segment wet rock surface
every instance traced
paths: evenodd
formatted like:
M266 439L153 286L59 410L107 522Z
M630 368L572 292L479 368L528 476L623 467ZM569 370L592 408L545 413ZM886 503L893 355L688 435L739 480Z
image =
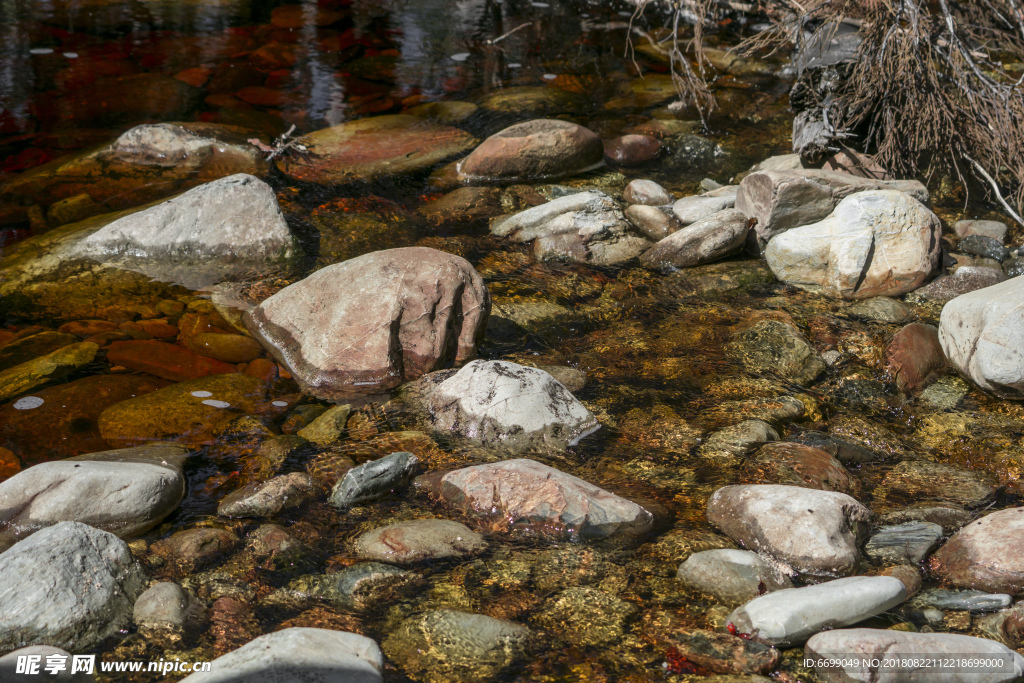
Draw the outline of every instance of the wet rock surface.
M553 179L598 168L604 161L604 149L599 137L591 131L571 122L548 119L538 119L513 125L489 137L458 164L458 179L466 181L495 180L507 182Z
M690 590L712 594L724 603L744 603L764 593L793 587L790 578L781 565L750 551L722 549L694 553L679 566L677 578Z
M986 515L966 526L951 537L930 559L930 569L945 581L955 586L992 592L1016 595L1024 591L1024 559L1019 550L1019 530L1024 524L1024 508L1010 508Z
M651 267L689 267L711 262L739 252L747 239L748 225L746 217L740 212L734 209L728 209L708 216L674 232L660 241L642 255L642 262Z
M355 540L354 547L358 556L364 559L401 564L406 564L429 560L466 557L485 551L487 543L482 536L460 523L441 519L421 519L396 524L365 533Z

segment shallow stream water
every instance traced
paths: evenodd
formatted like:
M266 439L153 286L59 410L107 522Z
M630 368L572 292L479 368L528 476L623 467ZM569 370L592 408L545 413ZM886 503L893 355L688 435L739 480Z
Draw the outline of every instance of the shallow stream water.
M497 308L518 325L490 328L479 355L537 366L570 366L586 373L586 386L575 393L604 426L564 454L537 453L530 456L648 506L657 516L653 529L640 537L585 543L558 543L493 535L489 552L475 559L417 565L420 580L356 613L322 606L297 613L267 608L217 613L208 629L187 647L160 647L131 630L103 645L103 656L142 660L165 658L210 659L262 634L293 624L353 630L382 641L408 615L443 606L528 624L538 634L525 657L491 680L509 681L655 681L699 678L671 655L672 634L686 628L721 628L729 609L706 596L688 594L674 578L679 563L693 551L734 545L705 521L706 498L721 485L764 480L745 460L724 464L701 455L701 444L714 431L754 417L773 423L783 439L817 429L873 449L876 461L847 465L855 496L878 513L929 502L1004 507L1020 503L1024 408L990 398L951 374L926 398L904 398L884 371L883 349L899 327L849 314L850 304L785 287L758 258L742 257L670 273L533 260L529 248L489 236L486 217L431 218L422 209L452 189L435 170L335 187L291 180L274 167L265 175L307 254L300 268L253 285L246 295L256 301L317 268L379 249L419 244L465 256L484 277ZM632 5L567 1L432 0L281 3L254 0L0 1L0 188L47 163L108 142L139 122L194 121L234 125L267 143L293 126L298 135L361 117L399 113L429 102L484 104L453 124L481 139L515 122L540 116L573 120L608 138L641 129L664 139L662 157L642 167L607 167L553 183L498 188L490 198L494 214L514 212L577 187L597 187L617 198L632 178L652 178L678 197L697 193L704 178L724 184L766 157L788 152L792 117L786 105L791 75L781 55L714 72L718 109L704 122L693 108L668 107L676 98L665 61L639 48L668 21L654 9L634 19ZM250 474L265 429L237 422L200 443L187 468L190 488L180 509L133 547L156 576L180 581L209 602L228 595L250 606L300 574L336 571L355 562L348 543L360 532L393 520L452 515L413 490L342 514L320 500L274 520L310 547L301 562L282 567L260 562L242 547L200 570L185 570L154 559L147 547L183 528L226 527L243 538L259 524L217 519L215 503ZM0 444L18 459L1 476L39 462L115 447L99 435L97 406L124 388L89 378L132 376L154 388L170 383L109 363L102 350L93 362L44 390L52 400L29 410L1 405ZM411 449L433 469L493 461L502 455L442 440L427 444L391 433L418 427L383 400L360 407L344 443L326 456L311 450L294 452L282 471L304 470L319 457L330 468ZM764 317L793 322L817 353L839 352L822 377L806 387L778 372L786 352L765 343L737 344L742 331ZM930 460L994 474L1000 489L986 500L965 500L944 481L896 485L886 479L901 460ZM155 319L178 325L184 313L203 293L139 287L134 297L119 297L106 321L117 326ZM45 206L0 204L0 256L58 225ZM570 586L599 589L611 605L559 624L546 617L545 599ZM934 180L933 208L944 221L997 215ZM12 334L34 325L53 330L74 319L28 312L12 297L0 304L0 324ZM708 36L709 47L725 51L752 30L736 20ZM813 680L792 650L774 675L781 681ZM939 307L910 300L914 320L937 325ZM272 388L291 407L304 400L286 378ZM439 679L411 678L398 662L388 661L387 681ZM136 201L113 191L104 208L123 211ZM805 411L794 418L777 399L796 395ZM149 675L104 674L99 680L173 680ZM288 416L280 411L259 416L278 433Z

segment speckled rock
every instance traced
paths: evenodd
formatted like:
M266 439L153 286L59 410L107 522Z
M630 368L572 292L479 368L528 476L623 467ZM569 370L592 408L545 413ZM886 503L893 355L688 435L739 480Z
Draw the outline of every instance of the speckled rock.
M637 606L595 588L587 587L567 588L549 599L535 619L537 623L570 643L582 647L606 647L621 639L630 623L639 613Z
M990 592L1017 595L1024 593L1024 508L1018 507L993 512L969 524L952 536L931 558L930 567L933 573L945 582L959 587L977 589Z
M488 545L482 536L459 522L440 519L419 519L394 524L364 533L353 542L356 555L363 559L402 564L416 563L424 560L467 557L483 552Z
M677 578L689 589L696 592L710 594L725 604L737 604L746 602L764 593L789 588L793 585L788 574L778 563L746 550L720 549L693 553L678 567Z
M728 426L709 435L701 446L699 451L702 456L709 458L719 458L730 459L742 456L752 448L762 443L775 441L779 440L779 433L770 425L762 420L755 419L744 421L735 425Z
M965 266L958 267L952 275L945 275L934 280L930 283L914 292L912 296L939 303L946 303L962 295L996 285L1007 280L1007 275L999 268L983 266Z
M336 484L329 497L329 502L336 507L345 508L385 496L397 487L407 484L420 462L416 456L407 452L394 452L382 458L365 463L348 471L343 479Z
M729 634L702 630L681 633L672 637L671 641L676 649L686 660L711 673L737 676L768 672L776 667L780 658L778 650L754 641ZM723 676L712 676L712 682Z
M761 319L741 326L734 339L726 348L728 353L742 362L748 370L757 373L779 374L801 384L809 384L818 378L826 369L825 363L807 339L794 323L775 319Z

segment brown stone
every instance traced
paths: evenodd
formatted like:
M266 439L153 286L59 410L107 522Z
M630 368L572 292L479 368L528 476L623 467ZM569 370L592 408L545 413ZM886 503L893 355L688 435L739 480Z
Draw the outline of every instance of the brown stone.
M226 596L217 599L211 607L209 631L213 638L213 650L215 655L221 655L236 649L257 637L262 633L258 622L249 605L235 598Z
M141 73L130 75L103 79L85 88L58 96L47 93L41 96L35 110L39 119L47 125L75 123L83 127L93 124L108 125L113 122L129 123L145 120L172 121L181 119L199 103L202 91L181 81L165 75L153 73Z
M65 458L81 454L106 450L107 444L100 434L97 422L99 415L109 406L166 387L168 382L152 377L128 375L95 375L37 391L32 395L43 400L42 406L29 410L16 410L11 403L0 407L0 442L19 453L24 464L30 465L45 461Z
M104 320L80 320L67 323L59 327L57 331L67 334L71 334L83 339L104 332L111 331L117 329L117 324Z
M767 672L777 666L780 656L775 648L729 634L703 630L698 630L677 635L671 641L678 652L689 662L696 665L705 671L717 674L754 674Z
M378 393L446 365L471 360L482 337L490 309L490 298L482 279L465 259L427 248L413 247L375 252L322 269L270 297L245 315L248 328L309 393L320 398L333 399L352 395Z
M230 531L214 528L194 528L178 532L166 539L154 543L151 547L152 553L189 571L199 568L221 557L235 548L239 541L238 537Z
M236 369L233 365L201 355L179 345L153 340L112 342L107 357L109 362L178 382L212 375L233 373Z
M968 525L952 536L930 559L930 569L939 578L958 587L975 589L989 592L1016 595L1024 593L1024 506L998 511L987 515Z
M750 484L783 484L851 494L855 488L848 472L838 460L825 451L798 443L784 442L764 444L744 467L741 477L741 483Z
M911 323L902 328L894 337L886 349L886 373L895 380L897 387L908 395L917 394L946 371L946 360L939 341L937 327L919 323Z
M201 333L194 336L190 341L190 348L203 355L227 363L247 363L254 360L262 355L263 349L259 342L250 337L236 334Z
M21 469L21 464L17 456L11 451L5 448L0 447L0 482L18 473Z
M0 371L10 368L77 342L77 337L62 332L42 331L36 334L11 341L0 350Z
M595 133L579 125L560 120L538 119L513 125L488 138L458 165L458 176L461 181L487 180L522 181L552 179L587 171L600 166L604 158L604 149L600 139Z
M179 329L165 320L140 320L135 323L139 328L152 337L159 339L175 339L179 334Z
M661 148L661 142L654 136L629 134L623 136L604 141L604 149L605 157L610 163L625 166L641 165L652 161L657 158Z
M502 212L500 198L500 189L491 187L464 187L459 188L420 208L419 213L425 217L431 224L440 225L451 222L458 222L467 223L490 218L498 215Z

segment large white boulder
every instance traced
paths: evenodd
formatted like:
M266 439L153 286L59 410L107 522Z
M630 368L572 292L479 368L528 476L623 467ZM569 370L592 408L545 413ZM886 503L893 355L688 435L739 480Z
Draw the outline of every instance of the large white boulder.
M897 296L921 287L938 266L941 255L941 225L939 219L925 206L909 195L893 190L878 190L857 193L842 200L831 215L819 222L789 230L772 238L765 250L765 258L774 275L784 282L818 291L835 298L860 299L878 296Z
M959 296L946 303L942 310L939 328L939 342L946 357L958 370L982 388L1005 398L1024 398L1024 278L1019 276L1001 283Z

